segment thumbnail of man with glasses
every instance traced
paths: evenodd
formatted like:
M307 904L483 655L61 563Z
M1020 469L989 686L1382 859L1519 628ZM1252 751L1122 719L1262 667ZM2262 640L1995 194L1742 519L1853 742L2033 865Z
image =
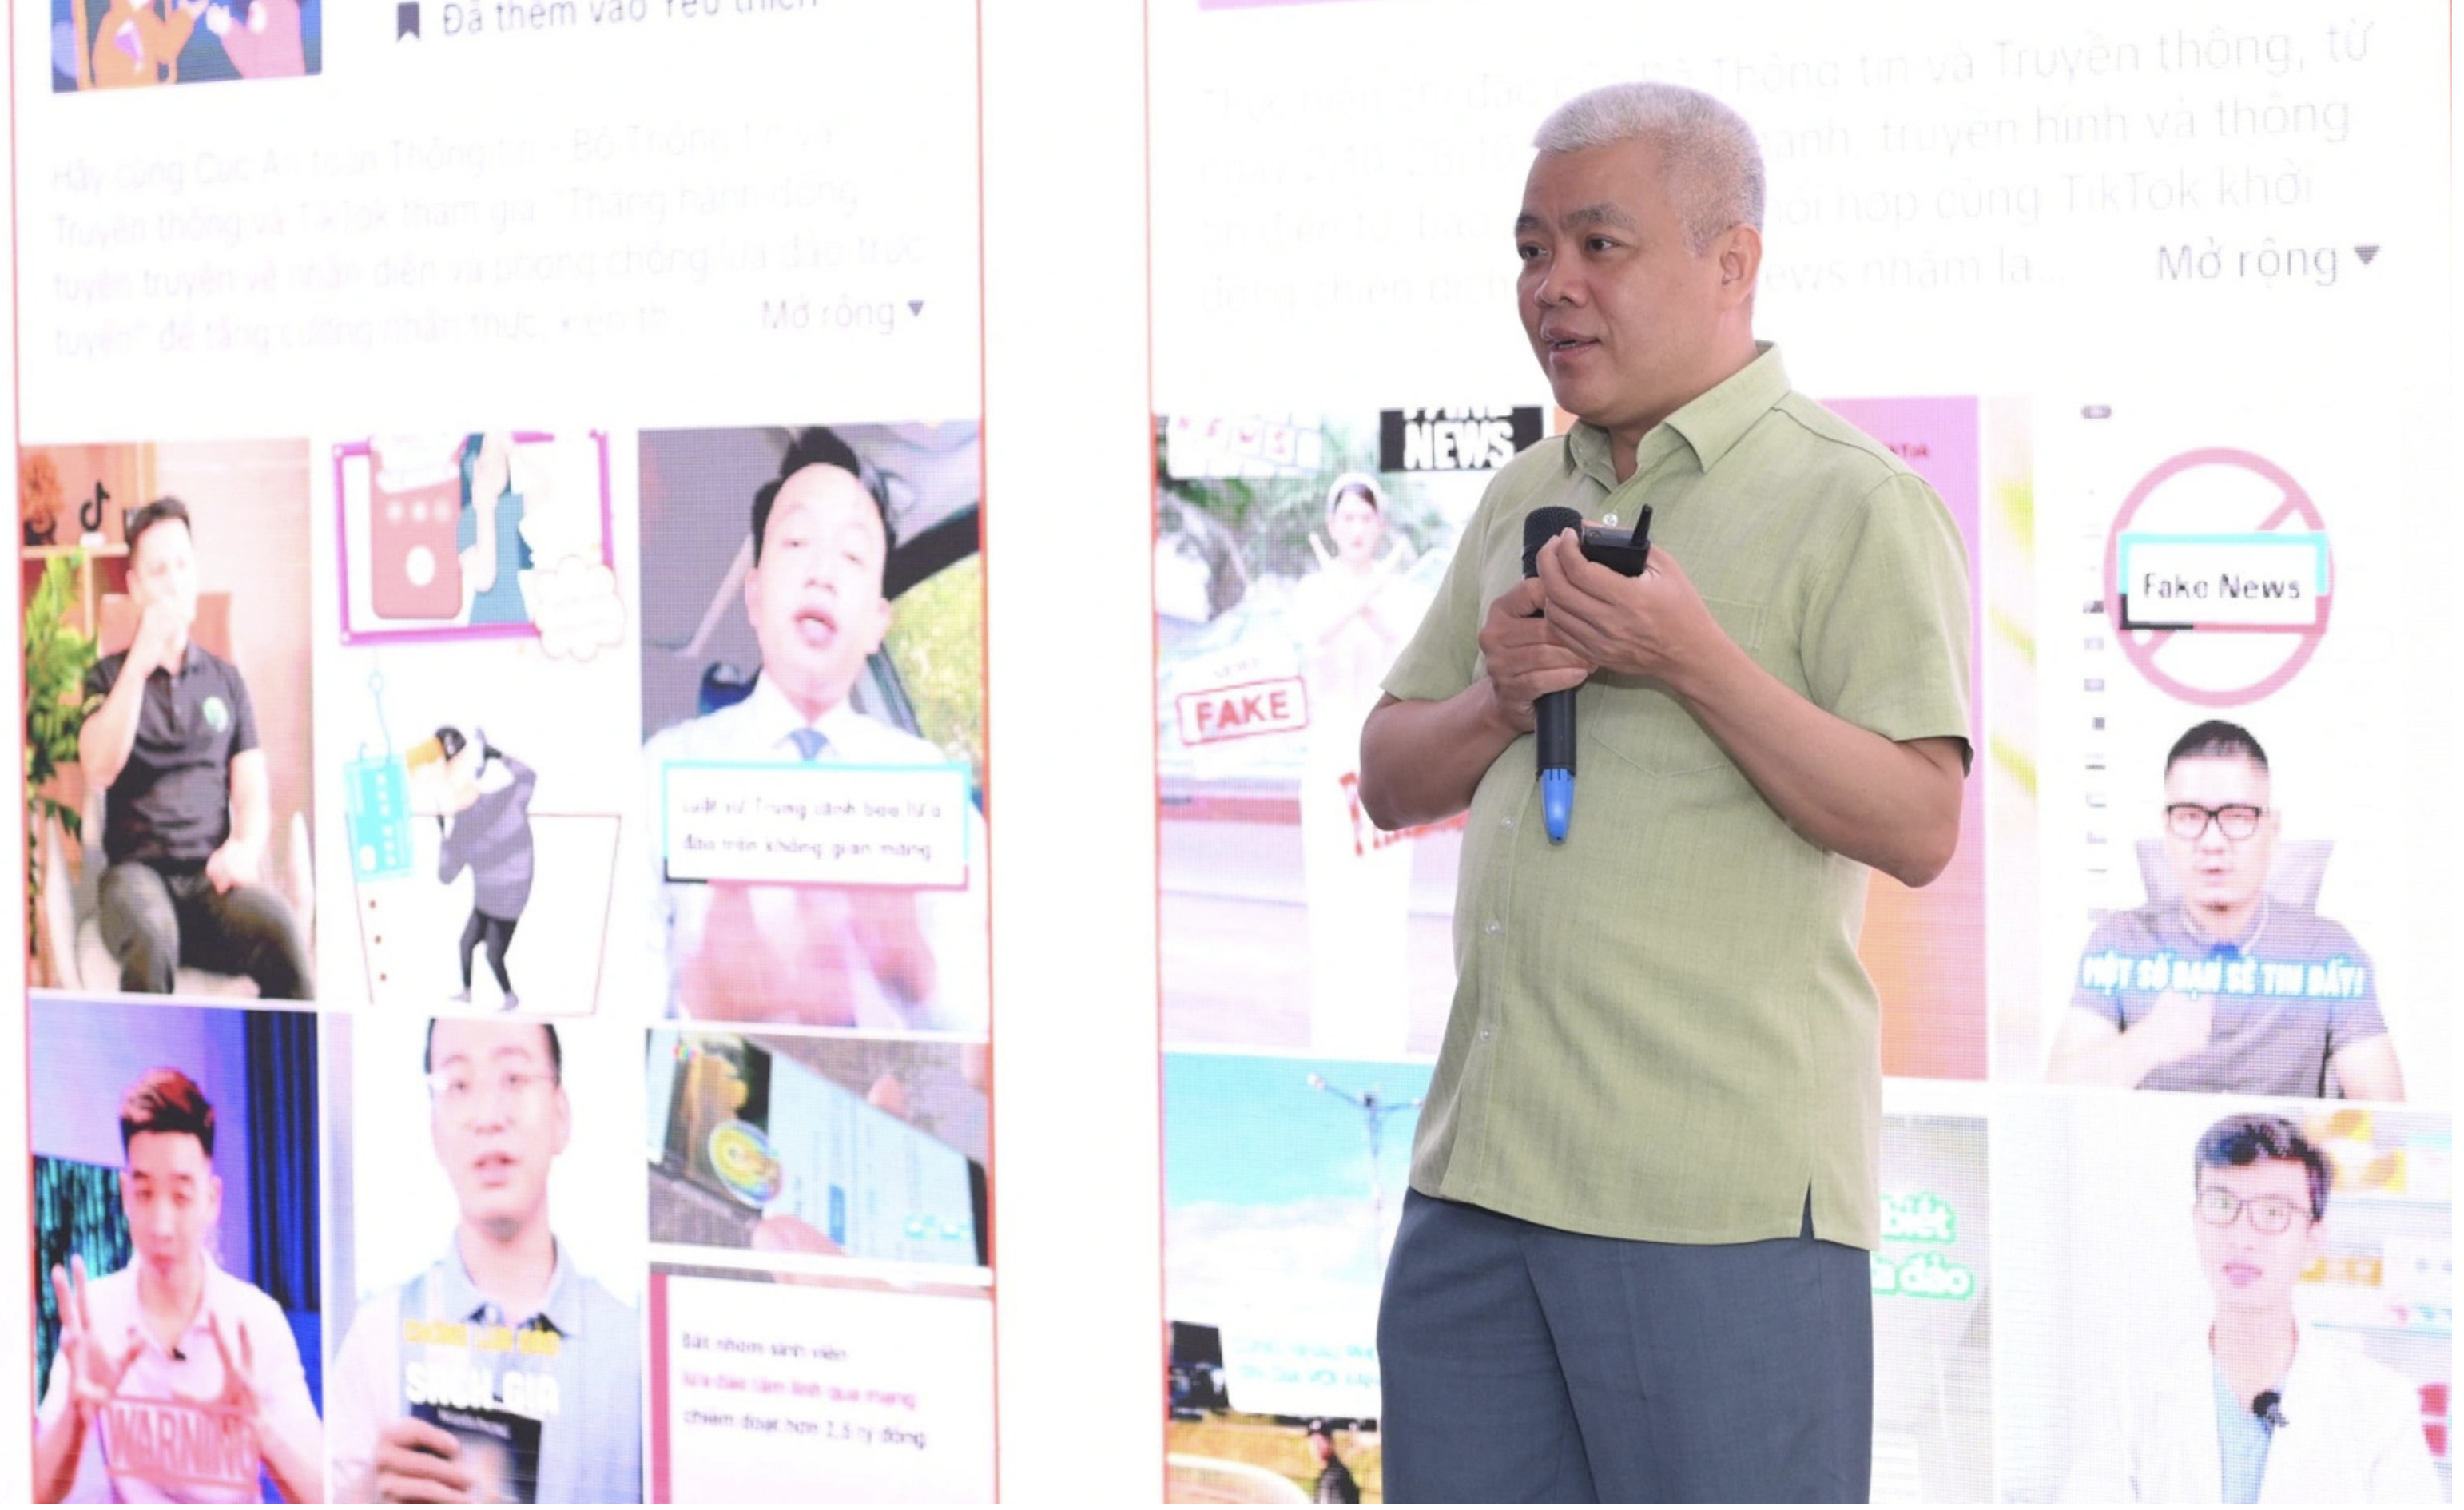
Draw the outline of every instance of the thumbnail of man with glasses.
M2047 1076L2054 1082L2197 1092L2397 1101L2405 1096L2401 1069L2380 1008L2372 964L2345 928L2269 894L2282 815L2272 803L2269 759L2255 736L2238 725L2212 719L2190 728L2170 749L2165 772L2165 859L2179 895L2154 896L2145 906L2106 917L2083 950L2071 1003L2057 1030Z
M329 1441L338 1500L407 1502L630 1502L641 1498L641 1347L636 1312L577 1268L549 1225L549 1168L570 1142L573 1114L561 1078L561 1043L552 1024L496 1018L438 1018L429 1025L423 1065L429 1087L432 1145L460 1214L444 1254L409 1281L361 1304L338 1358L328 1398Z
M2406 1378L2365 1356L2354 1339L2303 1322L2293 1300L2299 1279L2327 1250L2325 1222L2335 1173L2328 1156L2289 1118L2242 1113L2218 1121L2201 1135L2193 1153L2192 1237L2200 1270L2216 1303L2171 1338L2170 1350L2136 1365L2101 1396L2107 1419L2086 1434L2062 1498L2103 1502L2255 1503L2434 1502L2443 1497L2424 1433L2420 1398Z

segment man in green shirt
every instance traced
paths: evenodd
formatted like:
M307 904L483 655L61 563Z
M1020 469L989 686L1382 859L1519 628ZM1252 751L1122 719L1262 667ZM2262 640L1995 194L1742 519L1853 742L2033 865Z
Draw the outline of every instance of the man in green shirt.
M1521 317L1558 403L1581 423L1504 468L1467 529L1433 609L1391 672L1362 735L1361 799L1382 828L1468 814L1456 918L1459 985L1426 1108L1379 1321L1387 1494L1393 1499L1862 1499L1869 1478L1872 1364L1866 1253L1879 1236L1879 999L1855 952L1870 866L1923 886L1951 858L1969 754L1967 580L1963 544L1941 501L1884 449L1791 390L1777 352L1752 337L1763 174L1750 128L1717 100L1675 86L1636 83L1578 97L1543 124L1516 228ZM1540 549L1535 578L1521 575L1524 515L1548 505L1623 526L1655 510L1651 561L1636 580L1585 560L1570 531ZM1561 845L1543 834L1531 734L1535 698L1573 689L1581 736L1573 829Z

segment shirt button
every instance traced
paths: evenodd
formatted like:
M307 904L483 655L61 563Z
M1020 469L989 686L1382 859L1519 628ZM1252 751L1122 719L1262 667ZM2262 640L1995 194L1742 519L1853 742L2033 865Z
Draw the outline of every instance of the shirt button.
M1492 1030L1485 1028L1480 1031L1479 1038L1484 1041L1488 1041L1492 1036Z
M1493 936L1502 932L1502 925L1499 921L1492 919L1486 924L1486 931Z
M1512 817L1508 816L1502 819L1501 825L1503 828L1510 830L1514 825L1514 821Z

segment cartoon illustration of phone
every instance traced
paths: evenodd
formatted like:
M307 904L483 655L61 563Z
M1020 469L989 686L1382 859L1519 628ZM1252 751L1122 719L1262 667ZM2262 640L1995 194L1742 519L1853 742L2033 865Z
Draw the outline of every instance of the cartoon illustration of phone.
M461 502L458 473L434 474L405 484L380 470L370 479L368 551L371 608L380 619L409 621L443 621L454 619L462 609L462 582L456 533Z

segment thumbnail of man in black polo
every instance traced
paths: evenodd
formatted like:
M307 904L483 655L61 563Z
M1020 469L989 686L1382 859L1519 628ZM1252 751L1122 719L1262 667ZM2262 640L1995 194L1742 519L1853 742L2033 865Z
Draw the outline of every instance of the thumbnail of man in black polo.
M88 780L107 790L102 848L108 864L99 883L99 921L104 941L121 967L121 988L131 993L168 994L180 964L251 977L263 997L297 999L308 996L309 969L294 913L280 895L259 883L271 821L268 776L246 686L236 667L189 641L199 589L188 511L174 497L130 511L125 523L128 592L141 616L129 649L101 659L88 675L88 689L103 697L79 733L79 756Z

